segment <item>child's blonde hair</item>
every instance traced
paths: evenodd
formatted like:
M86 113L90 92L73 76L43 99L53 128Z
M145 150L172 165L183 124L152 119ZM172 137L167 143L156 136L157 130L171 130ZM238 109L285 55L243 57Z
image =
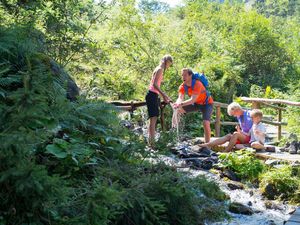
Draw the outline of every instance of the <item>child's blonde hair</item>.
M251 117L257 117L262 118L263 116L263 114L261 110L257 109L253 109L252 111L251 109L250 116Z
M232 102L232 103L228 105L227 109L228 115L232 116L234 114L232 113L238 110L242 110L242 108L238 103L234 102Z

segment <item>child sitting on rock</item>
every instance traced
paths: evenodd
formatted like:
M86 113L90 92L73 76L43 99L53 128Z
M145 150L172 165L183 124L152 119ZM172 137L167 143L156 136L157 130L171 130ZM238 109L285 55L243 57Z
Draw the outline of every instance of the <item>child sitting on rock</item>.
M266 128L264 124L261 121L263 116L262 112L258 109L253 109L250 113L250 117L252 118L253 124L251 129L250 130L250 136L251 136L250 140L250 144L252 148L257 149L264 150L267 148L264 146L265 142L266 132Z

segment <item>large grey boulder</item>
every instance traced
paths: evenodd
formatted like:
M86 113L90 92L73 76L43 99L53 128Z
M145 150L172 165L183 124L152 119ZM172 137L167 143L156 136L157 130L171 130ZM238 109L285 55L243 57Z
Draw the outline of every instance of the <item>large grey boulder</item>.
M53 60L50 60L50 67L52 74L56 76L59 80L60 81L60 85L62 85L66 91L66 96L70 101L74 101L76 100L78 95L79 95L79 88L72 77L60 66Z

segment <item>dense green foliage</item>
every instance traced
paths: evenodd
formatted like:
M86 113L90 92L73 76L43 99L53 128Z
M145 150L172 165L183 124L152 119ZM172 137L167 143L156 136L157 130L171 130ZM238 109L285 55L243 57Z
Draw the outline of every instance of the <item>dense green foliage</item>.
M202 0L186 1L184 6L172 8L155 0L147 1L119 0L110 5L98 0L98 4L90 0L36 0L32 1L16 0L5 0L0 2L0 212L0 224L178 224L197 224L226 217L224 204L225 196L215 184L201 177L193 179L163 164L150 164L145 160L149 153L145 149L144 140L120 126L116 109L102 101L115 99L130 100L143 100L153 69L164 54L169 53L174 57L174 66L165 73L163 88L174 100L177 96L177 89L180 83L180 71L184 66L198 70L202 65L210 81L212 95L216 101L229 103L233 98L243 95L274 97L300 101L299 30L299 3L293 0L285 1L278 4L276 0L259 1L250 8L238 1L219 2ZM251 164L252 156L248 155L241 157L237 153L226 162L245 179L255 179L262 169L260 163ZM69 74L76 80L83 93L76 102L69 102L66 98ZM299 133L299 109L291 107L288 111L289 128ZM191 115L185 120L191 134L199 136L201 131L198 126L199 117ZM167 140L173 134L167 132L160 141L159 145L164 148ZM171 109L167 109L167 122L170 126Z
M101 101L79 97L76 102L71 102L66 98L68 76L64 69L51 58L46 50L49 45L39 40L49 40L42 31L30 25L16 25L12 23L0 29L0 131L0 197L1 201L0 212L0 224L168 224L197 224L201 221L217 220L226 216L224 203L225 197L216 184L200 177L193 179L163 164L152 165L145 160L149 153L145 149L144 140L132 134L119 125L116 108ZM215 193L209 193L212 188Z
M111 74L118 78L122 77L121 82L136 80L137 88L135 92L123 97L129 99L136 97L142 98L153 68L158 62L161 56L167 52L175 56L175 65L166 76L164 87L176 96L177 87L180 82L179 70L184 66L188 66L197 70L202 64L212 84L212 92L216 99L228 102L232 100L233 95L249 95L251 85L255 84L265 88L269 86L283 90L287 90L290 80L299 77L299 69L297 63L299 59L296 49L300 49L297 43L297 20L293 18L277 18L273 20L257 13L254 9L246 11L243 4L226 3L222 4L199 0L197 1L189 1L185 7L173 9L164 13L139 13L139 9L134 6L134 1L120 1L112 10L113 15L97 33L94 37L99 39L99 44L102 48L103 59L110 64L101 68L101 73L96 74L100 83L105 79L111 79L106 75ZM279 28L285 20L289 22L284 24L284 32ZM117 97L120 92L115 92ZM108 51L112 55L107 55ZM99 61L95 62L99 66ZM226 86L226 91L222 88Z
M107 14L108 19L100 26L89 32L98 43L93 47L97 50L78 59L70 69L73 72L88 96L105 99L143 100L151 77L152 71L164 54L169 53L174 57L174 65L166 72L162 87L175 101L178 88L181 82L180 71L183 67L190 67L198 71L203 68L210 82L210 89L215 100L220 102L229 103L238 96L255 96L252 86L261 88L264 96L269 86L274 94L268 97L299 101L299 81L300 75L299 60L299 16L296 9L299 8L299 2L290 0L280 4L271 0L264 3L258 1L254 4L247 3L246 5L240 1L226 1L221 4L217 1L198 0L194 1L185 1L185 6L168 9L164 5L154 1L141 1L138 8L135 0L120 0L111 8ZM284 119L288 120L291 130L298 133L299 122L295 119L300 111L291 107L294 113L290 115L284 114ZM192 136L201 136L202 129L196 130L192 127L186 127ZM201 119L197 117L188 118L187 124L197 123ZM171 118L170 114L166 114L166 119ZM226 112L223 119L228 120ZM288 3L288 12L285 8ZM273 13L277 11L286 13Z

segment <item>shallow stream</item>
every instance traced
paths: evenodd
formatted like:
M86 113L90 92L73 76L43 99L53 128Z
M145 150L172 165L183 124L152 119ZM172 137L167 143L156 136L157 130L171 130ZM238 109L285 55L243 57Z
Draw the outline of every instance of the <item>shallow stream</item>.
M264 199L257 188L249 188L232 190L228 188L227 183L216 174L210 172L206 170L193 169L187 166L183 159L181 159L174 155L166 156L162 155L158 156L157 155L152 159L150 155L149 161L155 163L158 161L163 161L170 166L177 167L179 171L189 171L191 175L195 177L200 175L204 175L209 179L213 180L218 183L221 190L225 192L230 198L231 202L241 203L241 204L249 207L255 212L251 215L245 215L228 212L232 219L228 220L214 223L208 223L205 225L282 225L291 217L290 213L294 211L295 207L290 205ZM189 146L188 142L179 143L179 131L178 126L175 127L177 135L177 140L178 144L174 147L180 150L180 148ZM142 126L138 128L141 131L139 133L145 137L147 137L147 128L144 123ZM180 119L177 116L175 119L178 125ZM273 205L267 208L266 203ZM159 138L159 132L156 137Z

